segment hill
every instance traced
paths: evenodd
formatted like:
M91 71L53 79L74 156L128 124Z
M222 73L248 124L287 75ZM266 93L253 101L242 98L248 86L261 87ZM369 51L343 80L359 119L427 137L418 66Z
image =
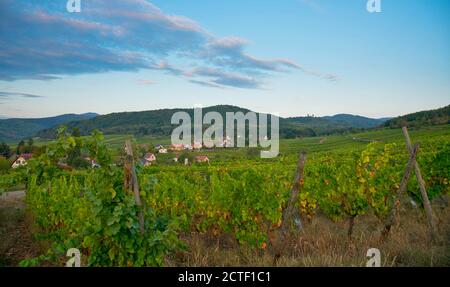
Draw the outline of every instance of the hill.
M390 118L374 119L356 115L344 114L336 114L338 115L322 117L323 118L335 123L339 123L353 127L360 128L371 128L376 127L382 125L385 121L389 119Z
M326 135L340 133L371 128L373 128L383 124L387 119L374 119L360 116L356 115L342 114L337 114L339 115L320 117L295 117L287 118L286 120L291 123L294 123L310 130L314 132L308 135L310 136L317 135Z
M401 127L405 125L409 127L432 126L430 125L450 124L450 104L448 106L441 108L433 110L423 111L409 114L388 120L384 123L384 127L397 128Z
M67 114L53 117L39 118L30 118L26 119L16 118L4 119L0 119L0 140L5 141L18 140L27 138L32 137L37 133L42 130L50 128L76 120L91 119L99 115L98 114L92 113L87 113L83 114Z
M169 136L175 126L171 124L171 118L174 113L180 111L187 112L193 119L193 109L163 109L138 112L126 112L103 115L87 120L80 120L67 123L69 130L75 127L77 127L83 135L89 134L92 130L97 129L108 135L117 134L151 135L154 136ZM298 117L296 118L280 118L280 137L285 138L290 138L321 135L344 132L373 126L369 124L355 124L348 118L347 122L338 120L333 117L328 118L304 117ZM225 118L226 112L236 112L240 111L244 113L250 112L248 109L227 105L219 105L202 109L204 114L210 111L214 111L218 112ZM56 133L56 128L51 128L39 131L36 135L42 138L53 138ZM379 121L372 119L364 118L368 120Z
M176 112L187 112L193 120L193 109L161 109L156 110L137 112L129 112L113 113L96 117L92 119L73 121L66 124L69 130L76 127L80 130L81 134L85 135L89 134L92 130L97 129L101 131L105 134L125 134L146 135L163 136L170 135L174 127L171 123L172 115ZM241 111L245 113L249 110L231 106L216 106L202 109L204 114L210 111L218 111L224 118L226 112L234 112ZM44 138L54 138L56 131L55 127L38 132L37 136Z

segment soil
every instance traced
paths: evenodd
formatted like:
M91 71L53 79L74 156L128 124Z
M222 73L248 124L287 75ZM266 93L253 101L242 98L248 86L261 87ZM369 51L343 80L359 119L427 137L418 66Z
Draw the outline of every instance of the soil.
M37 257L40 251L39 246L35 240L30 230L30 219L26 211L26 205L24 201L25 195L25 191L14 191L10 192L7 192L0 195L0 266L18 266L20 261L29 258Z

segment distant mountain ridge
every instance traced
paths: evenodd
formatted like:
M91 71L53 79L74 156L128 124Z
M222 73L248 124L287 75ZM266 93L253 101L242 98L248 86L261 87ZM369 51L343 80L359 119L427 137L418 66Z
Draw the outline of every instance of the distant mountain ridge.
M327 119L334 122L339 122L348 124L354 127L363 128L369 128L376 127L382 124L387 120L391 118L385 118L375 119L361 116L357 115L343 114L336 114L338 115L330 116L326 116L322 118Z
M126 134L160 136L169 136L175 126L171 124L171 117L176 112L183 111L189 113L193 120L193 109L174 108L176 109L164 109L134 112L124 112L101 115L90 113L80 115L70 114L53 117L37 119L6 119L0 120L0 140L14 140L27 138L35 136L50 139L55 137L57 127L63 124L67 126L69 130L75 127L79 129L82 134L86 135L96 128L106 134ZM316 117L312 116L300 117L280 118L280 138L291 138L307 136L317 136L348 132L380 127L399 127L406 123L410 126L440 124L449 123L450 105L440 109L415 113L395 118L383 118L375 119L357 115L343 114L337 114L332 116ZM241 112L246 113L251 110L226 104L203 108L203 114L212 111L218 112L225 118L226 112Z
M141 135L164 136L170 135L174 127L171 123L171 117L176 112L183 111L189 113L193 119L193 109L179 109L165 109L135 112L126 112L101 115L92 119L74 121L67 123L69 130L75 127L79 129L82 134L89 134L92 130L97 129L106 134L130 134ZM280 137L285 138L291 138L303 136L311 136L329 134L373 127L382 124L384 121L377 119L372 119L359 116L345 115L327 117L310 117L280 118ZM203 114L212 111L218 112L225 118L226 112L236 112L240 111L247 114L250 110L236 106L226 105L218 105L209 107L203 108ZM50 128L38 132L37 136L44 138L53 138L56 134L56 128Z
M50 128L76 120L86 120L91 119L99 115L95 113L85 113L83 114L66 114L58 116L53 117L39 118L16 118L0 119L0 140L18 140L33 137L37 133L42 130Z

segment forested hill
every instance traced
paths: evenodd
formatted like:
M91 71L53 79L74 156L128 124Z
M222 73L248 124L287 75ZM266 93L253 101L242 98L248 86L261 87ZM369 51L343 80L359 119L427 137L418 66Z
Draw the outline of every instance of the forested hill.
M357 115L343 114L336 114L338 115L322 117L325 119L332 121L332 122L346 124L352 127L361 128L371 128L379 126L391 118L381 118L377 119L365 117Z
M50 139L56 136L57 127L63 124L67 126L70 130L76 127L85 136L96 128L106 134L126 134L160 136L169 136L176 125L171 124L172 115L176 112L181 111L187 112L193 120L193 109L179 109L165 109L135 112L125 112L100 115L90 113L79 115L70 114L56 117L37 119L6 119L0 120L0 140L14 140L23 139L35 136ZM332 116L318 117L311 116L303 117L280 118L280 138L291 138L307 136L317 136L354 131L370 128L384 127L398 128L405 124L412 127L450 123L450 106L434 110L419 112L391 119L386 118L378 119L363 117L358 115L340 114ZM203 114L212 111L220 113L224 119L227 112L249 112L249 109L228 105L211 106L203 109Z
M97 129L106 134L130 134L141 135L164 136L170 135L175 126L171 124L172 115L176 112L181 111L187 112L193 120L193 109L163 109L159 110L136 112L126 112L103 115L87 120L74 121L66 124L70 130L75 127L84 135L89 134L92 130ZM341 119L343 115L339 115L335 117L324 117L326 118L314 117L280 118L280 136L283 138L290 138L302 136L311 136L328 134L372 127L383 122L378 120L365 118L359 116L345 115L345 119ZM203 114L212 111L220 113L225 118L226 112L236 112L240 111L244 113L250 112L248 109L227 105L220 105L203 108ZM51 128L37 132L37 136L43 138L54 138L56 134L56 128ZM361 122L361 118L365 119L366 122ZM351 122L354 117L355 121Z
M99 114L91 113L85 113L83 114L67 114L53 117L39 118L20 118L0 119L0 141L9 140L17 140L29 138L34 136L38 132L42 130L58 126L58 125L67 123L75 120L90 119L97 116Z
M75 127L84 135L89 134L92 130L97 129L101 131L105 134L133 134L161 136L170 135L175 126L171 124L172 115L177 112L187 112L193 121L194 115L193 109L184 109L178 108L176 109L165 109L135 112L129 112L113 113L99 116L89 120L74 121L66 124L69 130ZM245 113L250 110L232 106L215 106L213 107L203 108L203 114L212 111L219 112L225 119L225 113L241 111ZM56 131L56 127L38 132L37 136L44 138L54 138Z
M410 114L391 119L385 122L383 126L393 128L398 128L403 126L414 127L426 126L444 124L450 124L450 104L448 106L441 108L433 110L423 111Z

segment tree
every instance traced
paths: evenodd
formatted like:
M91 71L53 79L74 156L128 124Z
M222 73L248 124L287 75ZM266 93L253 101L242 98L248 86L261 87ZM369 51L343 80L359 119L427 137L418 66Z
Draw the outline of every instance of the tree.
M12 152L10 148L6 143L2 142L1 144L0 142L0 156L2 156L7 159L12 155Z
M16 152L17 154L21 154L24 153L25 145L25 144L24 140L21 140L18 145Z
M41 146L41 147L34 145L31 149L31 153L32 153L34 157L36 157L40 155L44 152L45 152L46 148L46 146Z
M10 168L11 167L11 163L7 159L2 156L0 156L0 174L6 173Z
M191 163L193 159L193 158L192 154L186 151L182 153L181 153L178 158L178 162L184 164L186 158L187 160L188 158L188 162Z
M73 137L77 137L76 138L81 136L81 133L79 128L78 127L74 127L72 130L71 134Z
M22 139L21 143L23 143L20 149L20 153L33 153L33 148L34 140L31 138L30 137L27 141L26 145L25 143ZM19 144L20 146L20 143Z

